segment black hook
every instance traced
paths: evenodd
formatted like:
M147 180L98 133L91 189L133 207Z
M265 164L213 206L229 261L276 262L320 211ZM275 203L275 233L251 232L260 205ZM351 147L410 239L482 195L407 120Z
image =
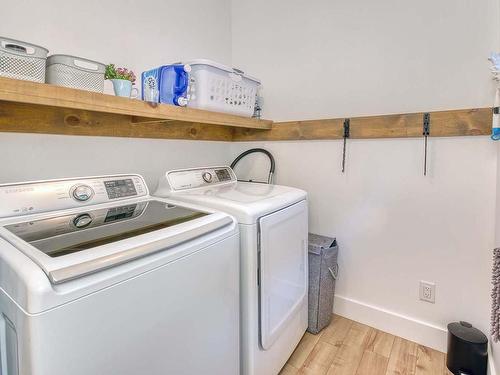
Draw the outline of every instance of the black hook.
M343 147L342 166L342 173L346 172L345 171L345 167L346 151L347 140L350 136L350 120L351 119L348 118L344 119L343 130L344 130L343 137Z
M430 117L430 113L424 113L423 118L423 126L424 146L424 176L428 175L427 174L427 157L428 141L428 137L430 134L430 128L431 122Z

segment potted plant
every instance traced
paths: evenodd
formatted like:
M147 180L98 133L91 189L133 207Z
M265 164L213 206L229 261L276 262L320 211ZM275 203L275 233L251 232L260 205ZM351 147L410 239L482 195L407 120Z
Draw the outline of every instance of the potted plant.
M114 64L110 64L106 66L105 73L105 79L110 80L113 84L114 91L116 96L126 97L130 98L131 97L136 98L138 95L138 90L132 87L136 80L136 77L133 71L126 68L116 68ZM135 91L133 94L133 89Z

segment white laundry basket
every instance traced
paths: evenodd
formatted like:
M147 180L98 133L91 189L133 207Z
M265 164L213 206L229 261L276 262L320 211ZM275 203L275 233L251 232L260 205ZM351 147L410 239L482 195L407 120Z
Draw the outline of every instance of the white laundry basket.
M189 108L190 107L234 114L249 117L253 115L256 101L257 89L260 84L260 80L247 75L239 69L234 69L213 61L204 59L189 61L183 63L191 66L190 80L187 95Z
M0 76L43 83L45 80L45 67L48 50L42 47L29 43L15 40L3 37L0 37Z
M83 58L67 55L52 55L47 59L46 76L46 82L50 84L96 92L103 92L104 88L104 81L105 65L101 63Z

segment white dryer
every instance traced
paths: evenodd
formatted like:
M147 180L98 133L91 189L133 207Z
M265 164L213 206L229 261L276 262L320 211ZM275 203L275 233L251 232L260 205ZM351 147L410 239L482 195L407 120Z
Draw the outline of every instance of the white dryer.
M155 196L170 197L180 201L204 205L227 213L235 217L239 223L240 233L241 268L240 273L241 303L241 374L246 375L276 375L290 356L306 330L308 322L307 296L308 284L307 248L308 228L308 209L306 192L295 188L257 183L238 182L232 169L227 166L168 171L160 180Z
M138 175L122 175L0 185L0 374L5 375L165 375L221 374L234 375L239 372L239 237L236 222L229 215L194 205L150 197L144 179Z

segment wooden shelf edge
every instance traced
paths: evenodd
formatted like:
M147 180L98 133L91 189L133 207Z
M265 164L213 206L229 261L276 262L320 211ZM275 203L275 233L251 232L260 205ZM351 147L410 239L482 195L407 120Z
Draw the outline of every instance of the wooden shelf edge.
M34 111L32 105L22 103L6 102L0 102L0 132L28 133L82 136L94 136L140 138L165 139L201 140L214 141L232 141L233 128L226 126L180 121L142 123L133 123L130 116L95 112L75 109L57 108L42 105Z
M62 87L41 83L37 83L0 77L0 101L22 103L37 106L47 106L57 108L84 110L93 112L132 116L145 122L181 121L235 127L259 129L271 129L273 121L267 120L261 120L228 114L162 104L155 105L142 101L109 95Z

